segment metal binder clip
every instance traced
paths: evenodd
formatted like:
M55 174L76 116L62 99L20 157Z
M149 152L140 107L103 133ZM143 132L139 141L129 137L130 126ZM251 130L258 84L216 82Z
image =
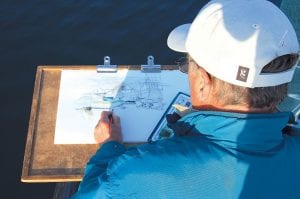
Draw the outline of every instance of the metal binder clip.
M96 66L97 72L117 72L117 65L111 65L110 62L110 58L109 56L105 56L104 59L104 64L102 65L98 65Z
M150 54L147 58L147 65L141 65L141 71L144 72L161 72L161 65L155 65L154 62L154 57L151 55Z

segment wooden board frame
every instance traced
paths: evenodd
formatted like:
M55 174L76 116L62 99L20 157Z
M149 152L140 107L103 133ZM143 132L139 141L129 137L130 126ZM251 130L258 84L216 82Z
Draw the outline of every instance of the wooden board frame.
M83 66L38 66L37 68L29 124L25 151L24 156L21 180L23 182L35 183L40 182L64 182L81 181L84 171L85 166L90 157L95 153L99 146L96 144L66 144L54 145L54 138L56 117L58 102L59 91L61 72L63 70L95 70L96 73L96 66L88 65ZM140 70L140 65L119 65L118 69ZM179 66L171 65L162 65L162 70L177 70Z

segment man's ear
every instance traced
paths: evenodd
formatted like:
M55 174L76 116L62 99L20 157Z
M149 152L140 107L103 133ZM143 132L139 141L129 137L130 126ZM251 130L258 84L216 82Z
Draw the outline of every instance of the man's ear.
M190 87L191 97L191 101L194 107L201 107L210 103L209 100L209 96L211 92L212 86L212 81L210 76L204 69L200 67L195 63L191 62L189 68L189 77ZM191 65L194 64L196 65Z
M211 77L203 68L199 67L197 72L198 77L199 85L198 89L199 95L200 100L205 103L208 99L210 95L212 88L212 82Z

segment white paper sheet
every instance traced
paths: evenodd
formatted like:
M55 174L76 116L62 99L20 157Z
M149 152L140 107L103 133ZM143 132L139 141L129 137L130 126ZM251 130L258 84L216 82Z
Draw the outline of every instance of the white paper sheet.
M98 121L103 110L109 110L113 109L113 112L121 118L121 124L124 142L145 142L169 105L179 91L189 93L189 89L187 75L175 70L164 70L160 73L144 73L134 70L120 70L116 73L100 73L90 70L62 70L57 115L54 144L91 144L95 143L93 134L94 128Z

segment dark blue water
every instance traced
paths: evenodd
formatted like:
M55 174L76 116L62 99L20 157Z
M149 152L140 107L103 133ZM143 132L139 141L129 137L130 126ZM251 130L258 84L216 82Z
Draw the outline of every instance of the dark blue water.
M1 119L0 131L1 135L1 177L0 181L1 199L5 194L12 198L52 198L54 188L54 184L25 184L20 182L21 172L29 119L36 68L39 65L92 65L102 63L105 55L110 55L113 64L141 64L146 63L146 57L151 54L155 57L155 62L162 64L174 64L182 55L171 51L167 48L166 41L169 32L178 25L189 22L194 18L198 11L207 1L192 0L188 1L170 0L166 1L152 0L92 0L88 1L78 0L43 0L1 0L0 7L0 57ZM280 5L281 0L274 0L275 4Z

